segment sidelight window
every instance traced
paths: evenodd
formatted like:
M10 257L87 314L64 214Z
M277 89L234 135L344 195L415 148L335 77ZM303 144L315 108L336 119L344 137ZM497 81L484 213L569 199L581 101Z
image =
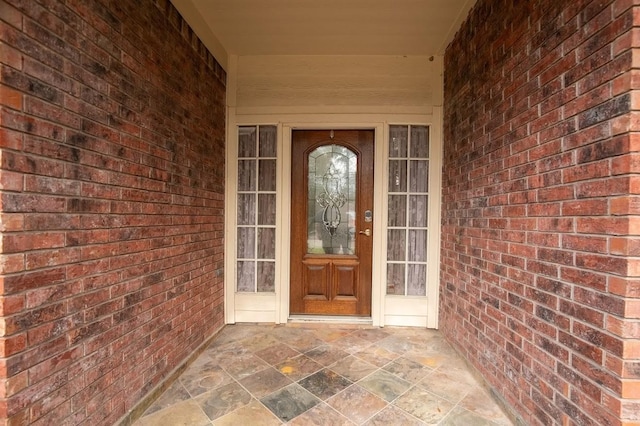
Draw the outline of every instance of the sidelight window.
M273 292L275 288L276 195L276 180L277 132L276 126L241 126L238 130L238 155L237 238L237 277L236 288L238 292Z
M394 295L425 296L427 277L428 194L429 180L429 128L425 126L401 125L390 125L389 130L389 171L388 186L387 285L387 294Z

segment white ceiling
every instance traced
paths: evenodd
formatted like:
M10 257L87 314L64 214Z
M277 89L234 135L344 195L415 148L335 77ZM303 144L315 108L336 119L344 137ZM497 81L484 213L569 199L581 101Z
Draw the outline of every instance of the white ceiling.
M171 0L176 7L222 65L226 67L228 55L431 55L443 54L445 49L476 0Z

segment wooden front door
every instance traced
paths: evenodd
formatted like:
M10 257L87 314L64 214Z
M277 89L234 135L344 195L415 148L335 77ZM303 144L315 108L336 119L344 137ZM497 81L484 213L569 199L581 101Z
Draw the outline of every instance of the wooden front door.
M291 256L290 314L309 314L371 316L371 269L372 263L374 130L299 130L292 133Z

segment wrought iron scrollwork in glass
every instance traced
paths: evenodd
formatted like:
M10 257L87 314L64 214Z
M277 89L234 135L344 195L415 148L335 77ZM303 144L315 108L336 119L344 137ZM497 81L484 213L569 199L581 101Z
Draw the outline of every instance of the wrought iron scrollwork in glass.
M353 254L355 247L355 190L357 159L357 154L346 147L336 144L319 146L309 154L308 197L308 253L343 254Z
M325 229L333 236L341 222L341 214L340 209L345 205L347 198L343 191L344 181L334 164L331 164L323 176L322 179L324 190L317 198L317 202L323 207L322 219Z

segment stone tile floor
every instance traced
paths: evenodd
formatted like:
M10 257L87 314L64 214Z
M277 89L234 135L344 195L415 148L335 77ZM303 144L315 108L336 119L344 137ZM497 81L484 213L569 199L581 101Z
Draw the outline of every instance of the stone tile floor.
M133 426L277 425L454 425L491 426L512 424L488 393L475 379L463 362L437 331L414 328L378 328L359 326L302 323L283 325L233 325L225 327L214 341L163 395L135 422Z

